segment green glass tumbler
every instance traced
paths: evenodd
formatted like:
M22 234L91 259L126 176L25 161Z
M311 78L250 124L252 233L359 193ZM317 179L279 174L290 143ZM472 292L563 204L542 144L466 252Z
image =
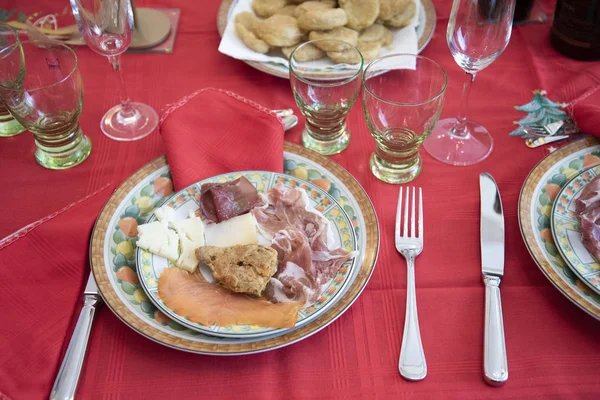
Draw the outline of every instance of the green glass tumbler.
M0 52L0 96L13 116L26 128L33 133L36 145L35 158L41 166L51 169L66 169L79 164L87 158L91 151L91 141L82 132L79 125L79 119L83 104L83 85L77 64L77 58L75 52L67 46L53 41L22 41L20 47L7 48Z

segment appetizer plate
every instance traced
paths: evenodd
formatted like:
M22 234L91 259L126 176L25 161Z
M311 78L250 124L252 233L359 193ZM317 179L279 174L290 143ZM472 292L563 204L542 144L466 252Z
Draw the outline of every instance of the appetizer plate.
M314 319L303 326L257 338L227 338L208 335L189 329L173 320L156 308L142 288L136 271L135 248L137 225L148 220L155 209L171 197L173 190L166 158L161 157L145 165L124 182L113 194L98 217L92 236L90 255L93 273L105 303L123 322L142 335L161 344L177 349L201 354L224 355L234 355L256 353L283 347L304 339L319 331L331 323L350 307L365 287L374 269L379 247L379 229L372 203L358 182L344 169L333 161L297 145L285 143L284 168L287 178L311 181L319 180L322 185L328 183L328 194L335 199L348 215L360 254L356 261L352 279L343 288L339 289L338 300Z
M428 45L431 40L436 27L436 13L432 0L417 0L417 6L420 8L418 24L416 28L418 41L418 54ZM289 79L289 69L280 64L269 62L243 61L256 69L271 75L287 79ZM218 11L217 20L217 26L219 34L222 38L228 21L233 17L231 14L238 0L222 0L221 4Z
M203 183L222 183L234 180L244 176L256 187L259 193L265 193L275 185L281 184L287 189L299 187L306 190L311 205L330 221L334 249L340 247L348 251L359 251L351 219L331 194L329 194L331 184L321 181L321 175L317 181L322 187L289 175L263 171L243 171L216 176L198 182L174 194L163 204L173 208L177 219L184 219L192 212L196 213L200 207L200 191ZM186 327L210 335L234 338L248 338L275 334L290 330L269 328L252 325L207 326L193 322L171 310L158 296L158 283L160 275L165 268L174 267L165 258L154 255L145 250L138 248L136 262L137 271L141 285L154 305L169 317ZM328 285L324 287L316 303L301 308L295 327L300 327L312 321L332 306L336 302L348 283L355 279L358 270L356 266L360 255L344 263ZM148 222L157 220L152 212Z
M583 171L589 168L600 164L600 140L590 137L563 146L543 159L535 166L526 179L521 190L519 201L519 223L523 239L533 259L544 274L560 292L593 317L600 319L600 295L592 290L577 277L561 256L551 232L551 221L553 204L559 193L566 183Z
M557 196L552 209L551 227L555 243L563 259L577 276L581 280L597 293L600 294L600 265L584 246L582 242L580 222L575 211L575 200L579 197L586 186L600 171L600 167L591 167L576 176L563 187Z

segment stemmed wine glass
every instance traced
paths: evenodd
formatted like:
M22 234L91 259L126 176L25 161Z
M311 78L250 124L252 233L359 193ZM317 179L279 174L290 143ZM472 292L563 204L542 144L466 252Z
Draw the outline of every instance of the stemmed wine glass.
M93 51L108 57L110 63L118 78L120 86L121 98L120 104L110 109L103 117L101 123L101 129L105 135L115 140L124 141L130 141L140 139L151 133L158 126L158 116L155 110L146 104L130 101L126 91L121 69L120 55L126 51L131 42L133 23L133 12L131 0L70 0L71 6L80 31L87 44Z
M510 39L515 4L515 0L454 0L446 34L448 45L456 63L466 72L461 101L459 117L440 120L424 146L428 153L438 160L451 165L470 165L480 162L489 155L493 147L493 140L485 127L466 118L469 93L476 74L491 64L505 49Z

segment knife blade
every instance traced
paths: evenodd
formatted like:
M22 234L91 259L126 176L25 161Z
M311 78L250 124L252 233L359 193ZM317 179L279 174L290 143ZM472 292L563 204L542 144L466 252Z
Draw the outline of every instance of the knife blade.
M483 280L485 287L485 316L484 339L484 378L487 383L494 386L504 385L508 378L508 369L500 292L499 286L504 273L504 219L501 198L497 185L493 177L487 173L480 173L480 205L481 209L480 228L481 259Z
M96 307L100 302L99 291L96 282L91 271L84 292L84 304L74 330L67 350L50 395L50 400L70 400L74 398L80 374L83 364Z

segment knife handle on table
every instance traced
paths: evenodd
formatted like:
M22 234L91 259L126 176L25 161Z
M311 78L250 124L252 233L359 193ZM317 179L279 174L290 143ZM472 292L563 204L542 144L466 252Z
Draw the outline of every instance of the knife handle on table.
M74 399L79 377L83 364L96 306L99 302L98 296L86 295L84 299L84 305L82 309L67 350L50 395L50 400L70 400Z
M508 380L508 370L504 331L500 291L499 286L501 281L500 277L494 276L483 276L486 290L485 313L484 354L484 375L487 383L494 386L501 386Z

